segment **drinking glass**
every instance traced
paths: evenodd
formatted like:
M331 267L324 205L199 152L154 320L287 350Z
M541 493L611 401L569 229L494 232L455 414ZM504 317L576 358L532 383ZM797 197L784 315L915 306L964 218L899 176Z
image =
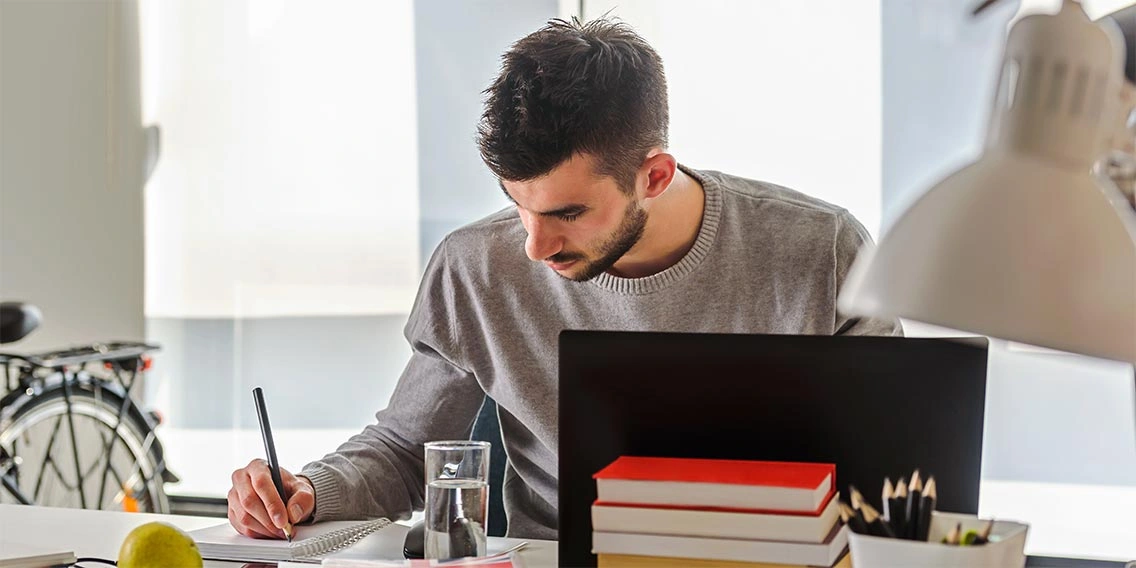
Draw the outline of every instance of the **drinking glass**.
M426 491L425 514L426 529L425 538L425 557L431 559L447 559L485 555L488 505L488 475L490 455L490 443L477 441L439 441L425 443L425 471Z

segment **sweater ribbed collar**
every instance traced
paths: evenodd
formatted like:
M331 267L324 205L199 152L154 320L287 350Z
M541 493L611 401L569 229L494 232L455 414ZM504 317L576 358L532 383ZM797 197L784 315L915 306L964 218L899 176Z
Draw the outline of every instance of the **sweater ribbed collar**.
M694 245L677 263L662 271L652 275L640 278L625 278L614 276L606 272L589 281L595 285L620 294L639 295L654 293L685 277L693 271L708 255L717 233L722 213L722 191L717 181L679 164L681 170L699 182L704 191L704 211L698 234Z

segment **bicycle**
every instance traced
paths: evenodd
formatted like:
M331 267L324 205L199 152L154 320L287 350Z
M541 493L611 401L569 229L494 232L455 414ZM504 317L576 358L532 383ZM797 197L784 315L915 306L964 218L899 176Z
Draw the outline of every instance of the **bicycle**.
M154 432L161 420L157 414L141 410L131 394L140 377L149 367L156 345L138 342L111 342L33 354L0 353L0 361L7 393L0 401L0 485L0 502L158 513L170 512L164 484L178 482L178 477L165 466L162 447ZM40 310L24 303L0 302L0 345L15 342L30 334L40 323Z

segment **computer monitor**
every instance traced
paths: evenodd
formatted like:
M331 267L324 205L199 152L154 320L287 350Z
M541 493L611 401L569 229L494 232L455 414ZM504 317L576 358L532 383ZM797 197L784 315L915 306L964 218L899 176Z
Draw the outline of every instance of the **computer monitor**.
M752 335L564 331L559 338L559 559L563 566L594 566L590 509L597 495L592 475L621 455L822 462L837 464L837 486L845 496L851 483L877 504L884 477L910 476L915 467L936 478L940 510L975 514L978 507L986 386L987 340L979 338L957 340L827 336Z

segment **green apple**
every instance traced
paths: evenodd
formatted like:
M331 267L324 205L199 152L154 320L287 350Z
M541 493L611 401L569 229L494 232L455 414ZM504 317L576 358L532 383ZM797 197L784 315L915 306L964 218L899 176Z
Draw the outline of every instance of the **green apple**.
M195 542L187 533L169 524L158 522L150 522L137 527L128 534L120 549L117 564L119 568L202 568L203 561Z

